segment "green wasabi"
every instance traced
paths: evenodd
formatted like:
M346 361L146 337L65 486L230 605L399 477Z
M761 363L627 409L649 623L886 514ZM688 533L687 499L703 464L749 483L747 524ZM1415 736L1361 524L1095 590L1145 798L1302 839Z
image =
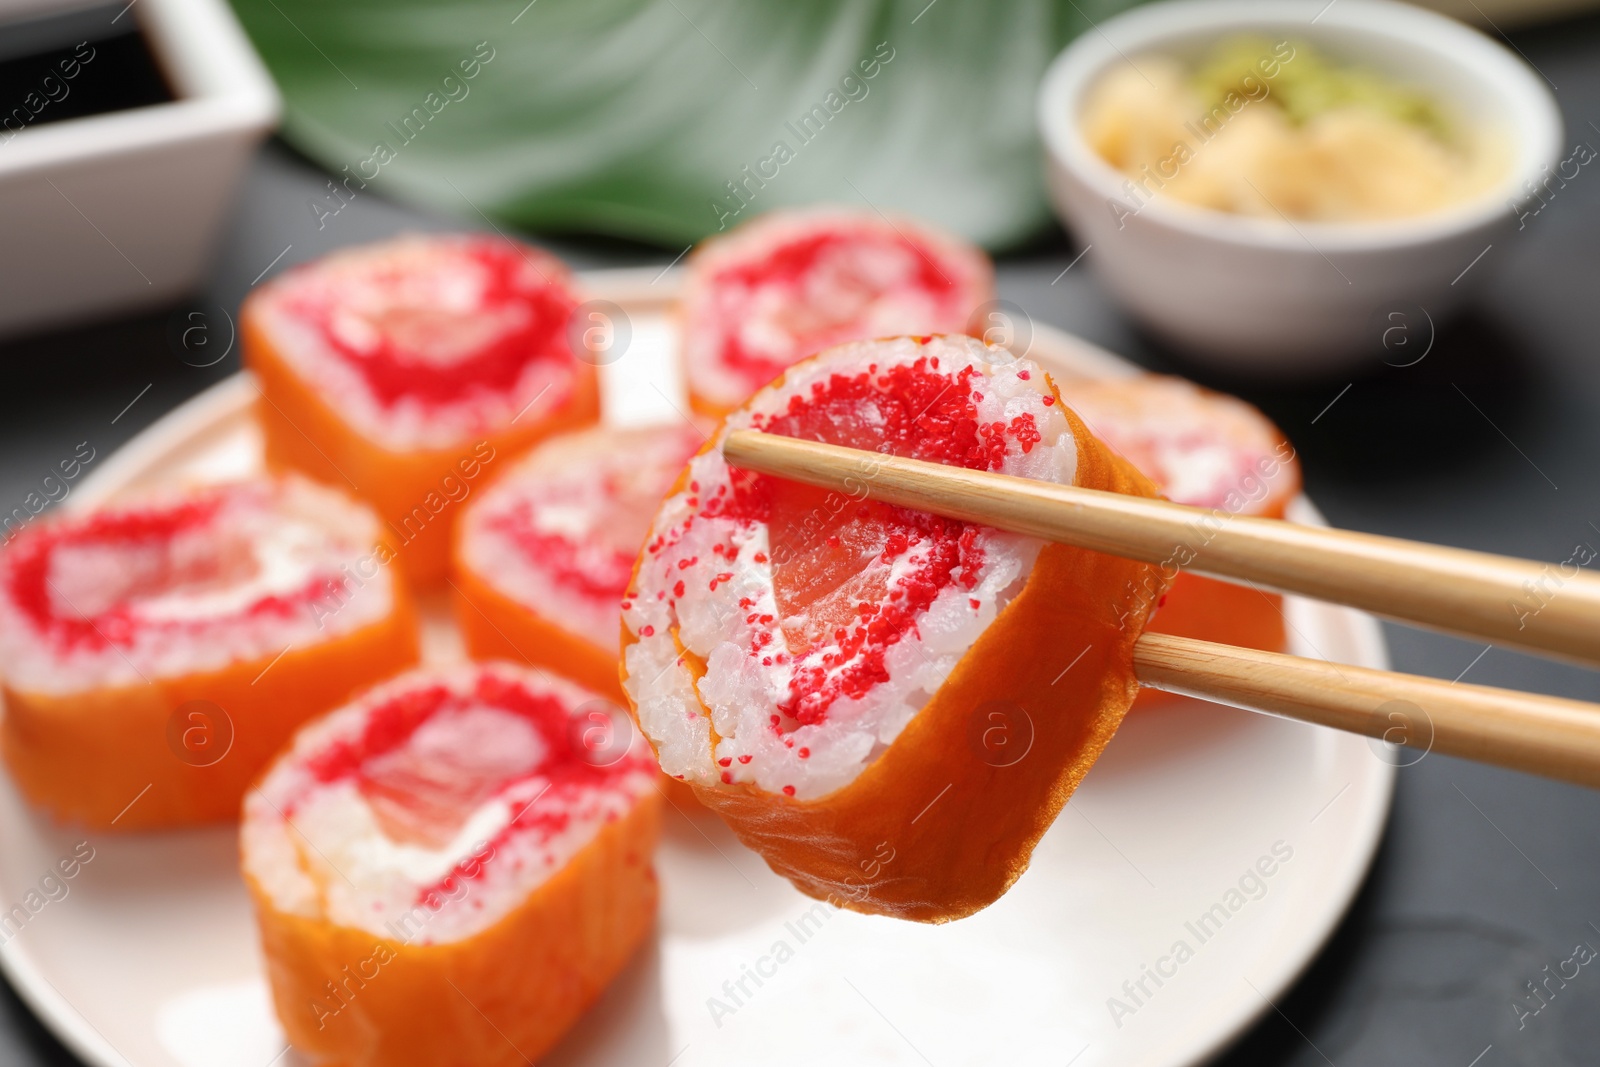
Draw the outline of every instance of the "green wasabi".
M1282 110L1291 121L1299 126L1326 112L1343 107L1361 107L1423 129L1442 142L1450 143L1455 139L1450 125L1434 101L1426 93L1372 70L1335 61L1303 41L1294 42L1288 59L1265 38L1239 35L1214 44L1194 70L1192 86L1209 107L1221 104L1230 93L1272 104ZM1263 63L1277 66L1277 74L1269 79L1262 78ZM1262 84L1271 86L1263 97Z

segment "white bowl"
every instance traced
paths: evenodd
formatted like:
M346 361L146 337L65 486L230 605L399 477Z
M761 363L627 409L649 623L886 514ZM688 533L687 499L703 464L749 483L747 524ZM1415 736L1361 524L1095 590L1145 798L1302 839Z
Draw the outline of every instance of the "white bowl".
M122 29L136 20L175 98L170 102L29 126L0 144L0 214L5 230L0 267L0 335L170 302L198 287L242 174L258 142L275 124L279 111L278 92L224 0L138 0L115 24ZM77 6L0 0L0 22Z
M1560 112L1544 80L1511 52L1460 22L1415 7L1376 0L1171 0L1134 9L1086 32L1054 61L1041 85L1038 108L1052 198L1064 221L1093 249L1088 258L1117 299L1156 335L1223 368L1289 377L1319 374L1376 352L1390 313L1413 314L1419 306L1437 324L1487 272L1477 258L1491 245L1502 246L1533 219L1517 215L1541 204L1531 193L1563 156ZM1100 157L1081 135L1079 121L1084 95L1110 66L1150 52L1192 57L1213 42L1242 32L1304 42L1425 89L1462 117L1487 124L1505 140L1511 163L1501 184L1471 201L1416 218L1388 222L1336 224L1251 218L1196 207L1158 196L1140 203L1123 188L1127 178Z

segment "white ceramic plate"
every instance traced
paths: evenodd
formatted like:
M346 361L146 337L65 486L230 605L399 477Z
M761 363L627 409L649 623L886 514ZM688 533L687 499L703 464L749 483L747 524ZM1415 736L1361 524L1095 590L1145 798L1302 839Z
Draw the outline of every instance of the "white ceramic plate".
M1027 1063L1169 1067L1201 1062L1250 1025L1307 965L1350 903L1380 839L1394 771L1362 738L1210 705L1184 702L1132 715L1035 854L1031 869L1000 902L972 918L937 928L833 910L798 894L703 810L669 812L658 862L663 893L658 935L545 1064L624 1064L648 1067L839 1062L944 1066ZM236 836L229 828L118 837L55 826L33 814L0 782L0 907L26 906L44 876L86 839L94 857L32 915L14 936L0 924L0 962L15 988L65 1043L91 1064L148 1067L263 1067L298 1064L271 1012L247 897L236 872ZM105 463L70 499L80 508L147 482L246 473L259 463L259 439L247 412L255 387L243 375L221 384L170 414ZM591 289L628 309L633 339L624 356L604 369L608 419L624 423L671 417L683 404L664 307L673 281L622 271L588 276ZM1375 667L1387 665L1377 624L1350 610L1291 600L1288 610L1298 652ZM1069 377L1128 373L1126 363L1065 334L1037 327L1031 354ZM437 613L430 626L429 656L458 655L448 621Z

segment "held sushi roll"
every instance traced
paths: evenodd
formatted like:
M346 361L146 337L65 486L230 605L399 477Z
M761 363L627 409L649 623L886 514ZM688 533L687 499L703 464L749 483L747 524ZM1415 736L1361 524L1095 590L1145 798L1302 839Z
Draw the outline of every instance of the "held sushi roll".
M597 368L573 352L568 324L578 301L568 272L558 260L535 249L496 238L469 236L413 236L337 253L286 273L253 292L240 316L244 357L262 392L258 408L269 465L297 469L370 500L394 532L408 574L419 583L439 582L447 570L450 530L459 504L504 462L549 433L592 423L599 417Z
M658 894L652 863L660 806L654 761L626 719L607 720L593 694L506 663L420 670L392 680L303 729L246 801L241 837L243 874L254 901L276 1011L292 1044L314 1062L353 1067L526 1064L544 1056L622 968L652 926Z
M747 428L1060 483L1151 496L1151 484L1087 433L1038 366L965 336L891 339L842 345L799 364L748 401L690 464L657 516L624 605L624 688L665 772L690 783L703 804L719 812L743 840L804 892L859 910L925 921L957 919L994 902L1025 869L1033 847L1112 735L1136 692L1131 651L1163 581L1151 566L868 501L864 491L838 494L727 467L719 447L727 431Z
M700 246L690 257L682 304L682 349L692 406L703 413L720 417L798 360L844 342L903 334L937 334L970 332L974 314L994 296L992 267L981 250L912 220L838 208L770 212Z
M657 508L687 461L706 439L694 426L680 425L630 430L599 429L559 436L538 446L463 512L458 531L454 568L457 591L456 617L474 658L509 658L529 661L622 702L618 671L620 608L636 556Z
M1236 398L1207 390L1180 378L1144 374L1133 378L1068 385L1063 394L1093 432L1154 481L1162 494L1177 503L1216 510L1218 523L1235 514L1281 519L1302 485L1295 451L1280 431L1259 410ZM1286 629L1280 595L1187 573L1178 573L1149 630L1276 652L1286 647ZM1213 525L1198 524L1188 558L1204 546ZM1189 562L1180 550L1166 570L1170 571Z
M340 494L295 476L179 491L27 528L0 556L0 672L4 678L5 714L0 734L12 776L28 799L62 818L122 830L236 819L246 787L303 721L348 699L355 691L414 663L419 652L415 615L404 585L385 563L392 554L371 511Z

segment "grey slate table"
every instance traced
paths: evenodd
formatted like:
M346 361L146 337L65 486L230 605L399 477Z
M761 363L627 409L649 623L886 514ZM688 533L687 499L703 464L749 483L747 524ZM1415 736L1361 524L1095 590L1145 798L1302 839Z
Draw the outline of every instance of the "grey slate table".
M1564 561L1579 542L1600 548L1600 170L1586 168L1523 232L1476 264L1491 283L1469 315L1441 331L1426 359L1410 368L1385 367L1380 346L1360 372L1293 389L1270 389L1191 367L1138 334L1107 301L1093 274L1093 253L1062 275L1079 251L1060 233L1000 263L1000 291L1035 318L1069 329L1157 369L1177 371L1252 399L1276 419L1300 448L1310 493L1335 525L1539 559ZM1581 941L1600 947L1600 794L1432 755L1402 770L1385 842L1355 907L1302 979L1221 1062L1229 1067L1590 1065L1600 1063L1600 967L1586 966L1537 1014L1519 1018L1514 1004ZM0 347L0 503L18 502L85 439L103 457L179 402L237 369L237 353L208 368L188 366L170 341L171 310L37 337ZM275 143L257 160L203 299L233 309L257 276L344 245L414 229L459 227L366 195L319 229L307 204L325 180L312 165ZM1396 669L1600 701L1600 674L1390 625L1387 632ZM1512 41L1556 86L1570 140L1599 146L1600 18L1519 32ZM76 1063L6 987L0 984L0 1066ZM665 263L659 251L593 241L551 243L578 268Z

